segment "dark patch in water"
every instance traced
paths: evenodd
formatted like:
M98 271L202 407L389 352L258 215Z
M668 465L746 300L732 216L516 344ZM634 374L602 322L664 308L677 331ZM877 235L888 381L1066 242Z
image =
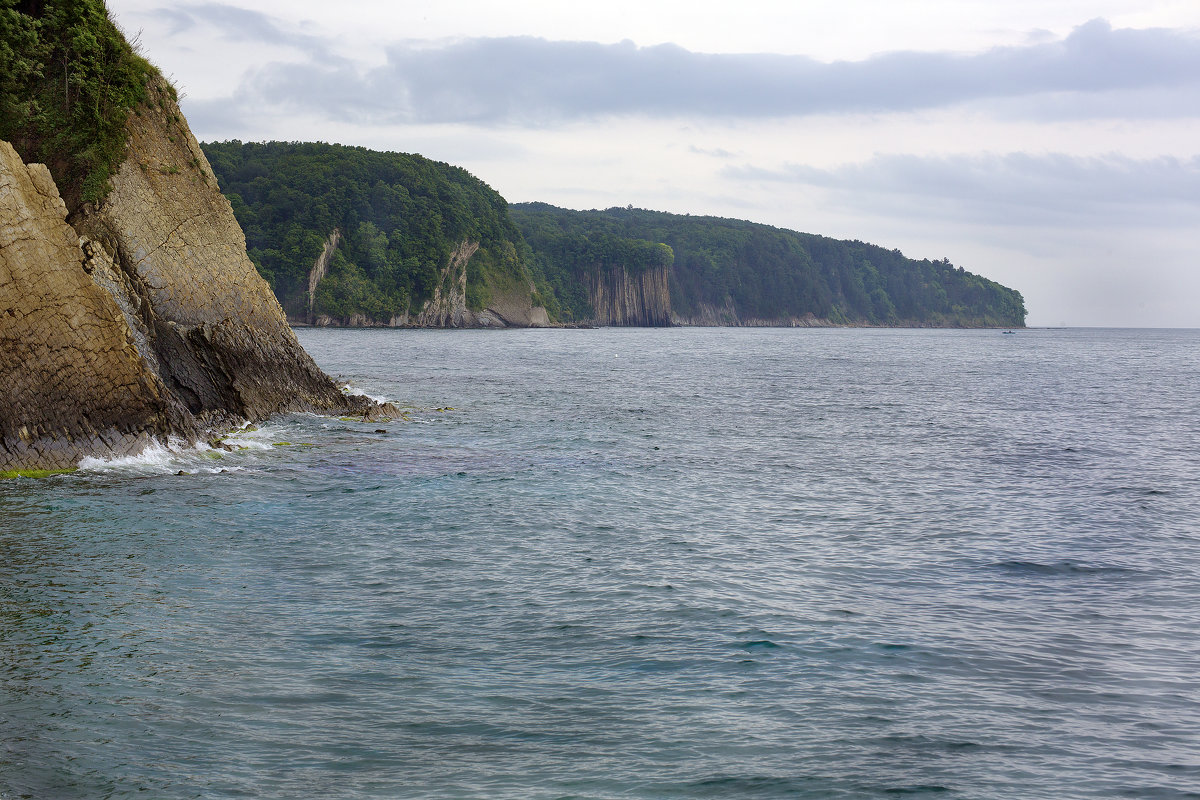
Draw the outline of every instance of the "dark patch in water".
M667 794L691 797L755 797L796 797L799 791L810 791L814 783L824 784L823 779L807 776L783 777L751 776L721 776L670 787L662 787Z
M1136 570L1123 567L1107 566L1087 566L1068 561L1064 561L1051 564L1017 560L1011 560L996 563L990 566L1004 571L1020 574L1047 576L1066 576L1081 575L1134 574Z
M1101 494L1108 496L1123 494L1131 494L1139 496L1162 496L1169 495L1170 491L1150 488L1124 486L1106 490Z
M738 646L742 649L776 649L781 647L781 646L769 640L754 640L743 643Z
M883 790L885 794L894 795L912 795L932 793L942 793L952 791L949 787L938 785L918 785L907 787L894 787Z

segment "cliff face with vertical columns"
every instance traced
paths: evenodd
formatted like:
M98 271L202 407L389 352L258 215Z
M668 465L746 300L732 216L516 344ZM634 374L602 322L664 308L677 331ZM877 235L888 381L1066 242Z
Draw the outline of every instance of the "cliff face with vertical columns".
M69 215L49 172L40 165L25 165L10 145L0 145L0 469L65 468L87 455L122 455L139 452L156 437L175 436L191 441L242 421L261 419L278 412L303 410L374 414L379 410L360 398L346 397L298 344L277 301L246 255L244 237L202 153L164 83L152 83L147 101L129 116L127 152L106 198L98 205L83 204Z
M623 326L662 327L671 325L671 310L668 284L669 266L656 267L633 273L623 266L604 268L587 276L588 298L594 311L592 324Z

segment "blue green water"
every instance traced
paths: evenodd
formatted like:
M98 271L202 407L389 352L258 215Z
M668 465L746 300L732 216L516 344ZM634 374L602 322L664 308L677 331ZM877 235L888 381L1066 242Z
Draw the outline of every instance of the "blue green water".
M406 420L384 424L285 416L235 437L245 449L225 454L168 450L126 463L92 464L73 476L0 482L0 798L535 798L1200 797L1200 331L982 331L611 329L500 332L301 331L301 340L324 368L364 391L412 407Z

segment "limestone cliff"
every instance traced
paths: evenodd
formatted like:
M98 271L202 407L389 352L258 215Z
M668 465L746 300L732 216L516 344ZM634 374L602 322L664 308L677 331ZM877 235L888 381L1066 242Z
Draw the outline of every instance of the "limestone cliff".
M129 116L127 156L112 180L112 190L98 206L85 204L69 215L46 168L24 164L8 144L0 146L0 454L0 469L67 467L83 456L136 453L153 438L173 434L190 440L242 420L257 420L281 411L306 410L372 413L370 402L346 397L299 346L277 301L246 255L244 237L202 153L164 84L152 83L149 100Z
M648 269L632 274L624 267L611 267L594 272L587 276L588 299L594 310L594 315L590 322L600 325L662 327L671 325L671 308L668 281L670 270L669 265Z
M515 279L503 282L494 278L486 279L485 286L487 298L479 310L470 309L467 299L467 265L481 247L477 241L463 240L451 253L446 265L441 271L432 297L415 313L398 314L386 322L389 327L481 328L537 327L550 325L546 309L532 303L534 288L530 283ZM382 322L374 321L363 315L355 315L343 320L335 320L327 316L316 318L317 325L344 325L354 327L383 326Z
M308 310L306 322L311 325L315 320L314 309L316 290L320 282L327 274L330 261L341 240L341 233L340 229L334 229L324 243L322 251L314 263L308 278Z

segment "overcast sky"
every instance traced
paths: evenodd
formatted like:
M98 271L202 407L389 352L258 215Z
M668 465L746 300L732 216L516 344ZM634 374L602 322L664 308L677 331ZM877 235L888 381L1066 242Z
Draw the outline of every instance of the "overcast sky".
M631 205L672 212L728 216L898 248L913 258L943 258L1023 292L1033 325L1200 326L1200 4L1194 0L730 0L607 0L603 3L549 1L232 0L228 2L167 3L160 0L108 0L118 22L184 93L183 109L200 140L320 140L414 153L463 166L513 202L538 200L578 209Z

